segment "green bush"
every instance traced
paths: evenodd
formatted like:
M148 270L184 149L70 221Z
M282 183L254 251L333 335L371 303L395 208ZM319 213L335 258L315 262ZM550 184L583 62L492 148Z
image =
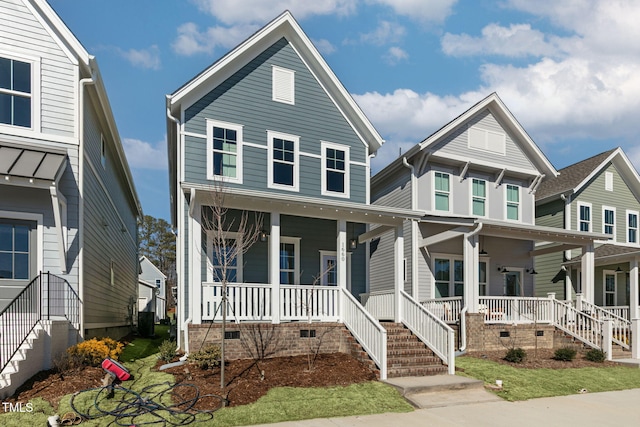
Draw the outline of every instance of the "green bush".
M593 362L603 363L606 359L606 354L604 351L597 349L591 349L585 353L585 359L586 359Z
M560 348L555 351L553 359L561 361L572 361L575 357L577 353L578 352L574 349L569 347L562 347L564 348Z
M220 365L221 354L221 350L219 346L215 344L205 344L199 351L189 354L188 361L197 365L202 369L206 369L215 367Z
M505 360L512 363L521 363L526 357L526 352L524 349L520 348L513 348L508 350L504 358L504 360Z
M164 340L158 348L159 354L159 358L164 361L169 362L176 356L176 343L170 340Z

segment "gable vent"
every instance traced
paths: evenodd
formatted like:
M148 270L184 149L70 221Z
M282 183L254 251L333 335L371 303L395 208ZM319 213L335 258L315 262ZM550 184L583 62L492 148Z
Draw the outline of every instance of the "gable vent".
M468 127L468 147L472 149L476 149L498 154L505 155L506 153L506 136L504 133L491 131L474 127Z
M295 95L295 81L294 79L295 75L294 71L274 66L273 65L272 82L272 96L274 101L290 104L294 105Z

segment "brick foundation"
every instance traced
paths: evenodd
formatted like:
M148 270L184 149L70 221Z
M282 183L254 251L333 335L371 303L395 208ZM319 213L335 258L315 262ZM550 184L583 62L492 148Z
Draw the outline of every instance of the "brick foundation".
M558 342L555 331L555 327L547 324L519 324L515 325L511 324L484 324L484 314L468 313L466 318L467 340L467 351L495 351L506 350L512 348L532 349L536 348L543 349L552 349L558 347Z
M225 341L225 353L227 360L254 358L262 357L266 358L275 357L305 355L316 352L319 347L318 353L333 353L337 352L350 353L350 349L345 326L340 323L318 323L292 322L279 324L261 323L229 323L225 326L228 337ZM191 352L197 351L205 343L221 344L222 324L213 324L189 325L189 344ZM228 336L234 334L234 339Z

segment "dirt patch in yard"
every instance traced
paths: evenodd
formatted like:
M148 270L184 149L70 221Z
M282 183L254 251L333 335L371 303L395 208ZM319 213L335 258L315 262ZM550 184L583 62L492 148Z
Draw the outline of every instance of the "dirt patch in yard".
M319 354L310 371L307 356L285 357L266 359L261 361L247 360L236 360L227 362L225 366L225 389L220 389L220 367L205 370L190 364L172 368L165 371L174 375L176 383L191 384L197 386L199 394L214 394L226 398L229 406L243 405L254 402L274 387L312 387L343 386L377 379L375 373L365 365L349 355L343 353ZM65 395L89 388L99 387L105 374L102 368L88 368L69 371L62 375L52 371L44 371L39 373L22 386L9 401L25 402L37 396L49 401L56 409L61 398ZM193 387L179 387L174 390L176 402L193 398ZM196 409L211 409L218 404L219 399L201 399ZM157 367L163 364L159 362Z

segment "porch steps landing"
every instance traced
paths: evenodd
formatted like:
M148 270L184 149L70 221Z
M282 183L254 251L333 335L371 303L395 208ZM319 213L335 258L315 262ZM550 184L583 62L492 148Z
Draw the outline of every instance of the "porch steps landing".
M387 378L408 377L414 377L447 374L447 368L437 356L408 329L402 323L381 322L387 331Z

